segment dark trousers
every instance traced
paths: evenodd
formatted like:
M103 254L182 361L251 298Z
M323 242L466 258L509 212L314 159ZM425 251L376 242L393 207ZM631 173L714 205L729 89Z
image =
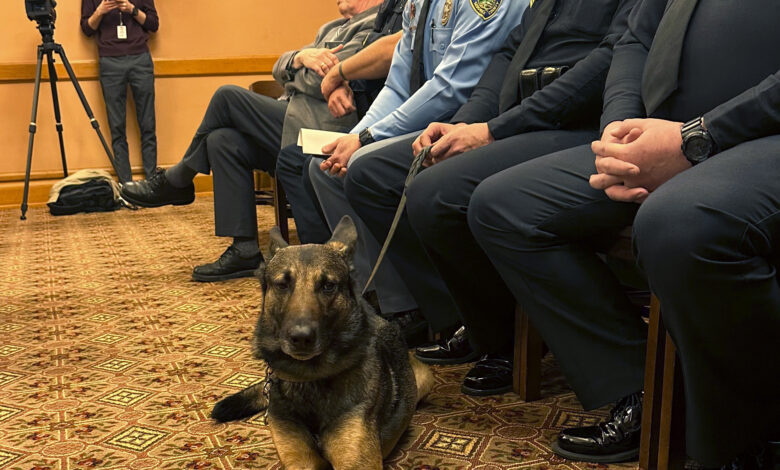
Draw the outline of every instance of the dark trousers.
M127 87L130 86L135 104L137 120L141 136L141 148L143 168L147 177L152 176L157 164L157 146L154 102L155 98L154 79L154 68L151 56L148 52L137 55L114 57L101 57L99 61L99 76L107 113L112 142L112 146L119 180L124 183L132 180L132 172L130 166L126 130Z
M517 299L521 301L557 358L572 386L586 409L602 405L642 388L646 329L615 278L590 245L591 240L608 236L633 222L637 257L662 305L662 317L677 346L684 376L687 407L687 453L707 466L717 466L729 460L756 440L765 438L780 417L780 363L777 359L777 341L780 336L780 290L777 274L780 233L780 194L777 190L780 136L744 143L678 175L652 194L637 213L638 205L614 202L588 185L588 176L596 171L589 145L555 153L513 167L484 180L475 190L467 213L473 234Z
M296 226L297 234L301 243L325 243L330 237L331 233L315 192L308 175L308 165L313 156L304 154L301 147L297 145L291 145L286 147L279 153L276 165L276 175L284 190L291 207Z
M254 194L254 181L253 170L257 169L272 173L280 146L282 129L287 102L273 99L236 86L221 86L212 97L202 121L182 160L190 168L204 174L213 173L214 194L215 232L217 236L252 237L257 235L257 221Z
M472 194L478 184L491 175L522 162L559 150L583 144L596 138L596 132L591 130L572 131L563 130L527 133L510 137L441 162L421 172L409 188L407 210L411 225L418 235L426 251L454 298L473 346L483 352L498 352L511 347L513 336L514 310L515 302L514 298L487 257L475 241L468 226L467 211ZM418 272L430 265L426 264L416 267Z

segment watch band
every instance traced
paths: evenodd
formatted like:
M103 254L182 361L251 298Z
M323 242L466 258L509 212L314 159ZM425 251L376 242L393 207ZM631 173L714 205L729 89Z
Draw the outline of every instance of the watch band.
M131 16L134 17L138 16L139 12L139 10L137 6L134 6L134 7L131 12Z
M364 130L359 133L359 139L361 146L365 146L375 142L375 141L372 134L370 130L370 128L365 128Z

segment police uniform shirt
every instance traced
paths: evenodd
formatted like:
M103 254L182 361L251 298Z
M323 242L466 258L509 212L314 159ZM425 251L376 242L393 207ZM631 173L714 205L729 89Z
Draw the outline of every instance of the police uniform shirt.
M403 36L395 50L392 63L385 85L365 116L353 129L352 134L370 128L375 141L424 129L431 122L449 119L457 108L468 98L493 54L505 40L509 33L520 21L527 4L516 0L432 0L425 30L423 61L426 81L414 95L410 96L410 75L415 31L424 0L409 0L405 8L403 18Z
M702 115L708 129L721 151L739 143L780 132L780 30L777 26L777 20L780 16L780 3L737 0L720 0L716 2L699 0L689 22L680 56L676 90L665 99L653 113L652 117L684 122ZM603 125L616 120L647 116L640 92L645 62L658 25L667 5L667 0L645 0L631 15L628 32L616 47L614 66L610 71L605 96L606 104L602 121Z
M611 63L613 47L627 30L628 17L638 0L536 0L523 16L522 23L513 30L501 50L494 56L470 99L453 117L452 122L487 122L492 136L497 140L525 132L565 128L596 127L601 113L604 83ZM523 100L517 105L499 114L500 93L514 57L543 2L557 1L533 53L524 68L540 68L548 66L567 66L572 68L551 84Z

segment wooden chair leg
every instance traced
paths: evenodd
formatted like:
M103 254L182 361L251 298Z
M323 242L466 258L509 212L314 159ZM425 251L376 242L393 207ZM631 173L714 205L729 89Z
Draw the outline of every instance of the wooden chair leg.
M515 336L514 343L513 388L523 401L533 401L540 398L541 378L541 366L543 343L540 335L530 322L528 317L521 306L517 305L515 313Z
M651 301L645 374L642 426L639 467L643 470L682 470L685 464L684 395L681 370L676 359L676 348L671 338L666 331L660 312L660 303L654 294Z
M274 206L276 227L279 227L281 234L285 241L289 242L288 216L287 209L287 204L288 204L285 193L278 179L274 178Z

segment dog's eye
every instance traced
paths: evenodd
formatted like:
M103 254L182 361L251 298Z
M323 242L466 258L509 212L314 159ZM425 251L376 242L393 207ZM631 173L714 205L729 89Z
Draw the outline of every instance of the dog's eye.
M281 280L282 281L277 281L273 283L275 289L280 290L286 290L289 288L289 284L287 281Z
M321 288L323 292L328 293L333 293L336 289L336 284L332 282L328 281L324 281L321 287Z

